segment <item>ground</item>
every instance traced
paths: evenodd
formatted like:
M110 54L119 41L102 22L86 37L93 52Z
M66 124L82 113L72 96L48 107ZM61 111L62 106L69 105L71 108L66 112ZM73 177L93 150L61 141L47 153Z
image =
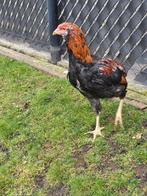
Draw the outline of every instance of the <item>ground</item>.
M0 154L0 195L12 195L59 196L63 195L84 196L98 195L100 196L123 195L147 195L147 153L146 149L147 145L146 141L147 137L147 113L141 111L129 105L125 105L123 114L125 130L121 129L114 130L113 124L118 103L110 100L102 100L103 110L101 117L101 124L106 127L103 131L105 137L98 137L93 144L92 139L86 132L94 129L95 125L95 115L92 111L88 101L83 97L74 89L70 85L68 81L47 76L31 68L27 65L4 57L0 57Z

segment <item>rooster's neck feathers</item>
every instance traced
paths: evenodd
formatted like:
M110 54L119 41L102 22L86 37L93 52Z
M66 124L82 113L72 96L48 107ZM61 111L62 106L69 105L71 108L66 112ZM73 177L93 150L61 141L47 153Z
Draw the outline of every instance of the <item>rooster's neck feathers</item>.
M82 63L91 64L93 63L93 61L92 57L90 53L90 50L86 41L84 33L82 32L80 28L76 27L78 28L74 28L70 34L69 37L67 45L69 51L73 51L72 52L75 57L75 58L79 59Z

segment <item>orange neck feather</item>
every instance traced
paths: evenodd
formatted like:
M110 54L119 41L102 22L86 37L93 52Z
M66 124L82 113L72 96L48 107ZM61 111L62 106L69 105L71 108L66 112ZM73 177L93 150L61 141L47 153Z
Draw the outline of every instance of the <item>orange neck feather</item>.
M74 56L82 62L88 64L92 64L93 62L92 55L91 57L90 50L87 43L85 39L84 33L77 30L77 32L72 32L69 36L68 45L67 43L68 49L72 51Z

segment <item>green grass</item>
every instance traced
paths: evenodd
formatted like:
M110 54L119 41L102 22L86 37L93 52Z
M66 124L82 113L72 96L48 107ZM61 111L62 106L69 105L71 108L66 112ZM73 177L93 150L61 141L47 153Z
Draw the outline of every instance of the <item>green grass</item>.
M95 127L95 115L92 111L88 101L74 89L70 85L67 81L47 76L31 68L26 64L2 57L0 57L0 195L17 196L23 195L46 196L58 195L89 196L134 195L145 195L147 192L146 185L147 157L146 144L145 140L147 137L146 129L147 125L147 113L144 113L129 105L125 105L123 115L125 126L125 130L119 129L115 131L113 125L116 110L118 106L118 102L113 102L109 100L102 101L103 109L101 117L101 124L106 126L103 131L105 138L98 137L93 144L90 135L84 133L91 130ZM131 139L138 133L142 133L142 139Z

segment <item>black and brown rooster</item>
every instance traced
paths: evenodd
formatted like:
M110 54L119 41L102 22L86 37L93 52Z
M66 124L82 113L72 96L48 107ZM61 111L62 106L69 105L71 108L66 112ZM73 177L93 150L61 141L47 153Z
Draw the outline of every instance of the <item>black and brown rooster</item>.
M53 33L53 35L59 35L63 37L66 41L68 51L69 55L69 65L68 76L70 83L84 95L90 102L94 111L96 112L96 127L94 131L88 132L93 134L93 142L98 134L99 135L102 136L101 130L105 127L100 127L99 119L101 108L100 102L100 98L106 98L119 97L120 101L115 120L115 125L116 127L119 123L122 128L123 126L122 117L122 113L123 101L126 94L127 83L126 76L126 72L124 66L115 60L109 58L97 60L94 59L90 53L90 50L86 41L85 36L81 29L74 23L64 22L57 27Z

